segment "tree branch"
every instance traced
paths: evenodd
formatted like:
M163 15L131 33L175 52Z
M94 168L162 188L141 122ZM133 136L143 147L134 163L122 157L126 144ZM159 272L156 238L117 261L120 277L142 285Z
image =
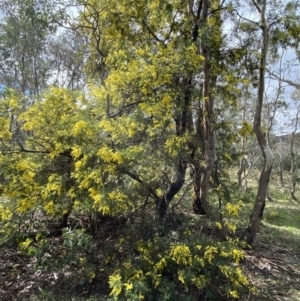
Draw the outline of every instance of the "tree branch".
M156 35L151 29L148 25L144 20L142 20L142 24L145 26L148 31L154 38L157 42L163 43L163 41L159 39Z
M300 89L300 84L290 80L283 78L282 78L279 76L275 74L269 70L267 68L267 70L270 75L272 79L272 76L274 80L274 78L286 83L298 89Z
M147 188L147 189L153 197L157 203L161 200L160 199L155 192L149 185L145 184L143 180L142 180L135 174L128 170L123 168L124 169L121 169L122 172L127 175L131 178L139 183L143 186Z

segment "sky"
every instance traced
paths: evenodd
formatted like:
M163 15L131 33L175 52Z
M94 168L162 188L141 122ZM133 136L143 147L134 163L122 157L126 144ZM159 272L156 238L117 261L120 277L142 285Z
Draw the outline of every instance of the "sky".
M294 123L297 112L297 108L300 104L300 99L296 100L292 98L295 88L290 85L286 83L281 83L284 87L284 92L280 99L287 103L288 107L283 107L278 110L275 115L276 123L274 126L273 131L278 135L286 134L291 133L294 129ZM300 66L299 61L294 50L293 49L289 49L282 52L283 53L282 60L282 64L278 63L273 70L276 74L281 76L282 78L290 80L296 83L300 84ZM273 80L275 81L271 81L271 85L278 85L278 80Z

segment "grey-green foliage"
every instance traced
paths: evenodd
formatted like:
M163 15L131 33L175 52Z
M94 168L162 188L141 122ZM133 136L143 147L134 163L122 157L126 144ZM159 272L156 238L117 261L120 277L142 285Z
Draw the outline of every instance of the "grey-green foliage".
M14 88L25 94L38 94L47 84L47 78L49 77L51 65L49 60L49 56L47 43L50 35L56 31L56 22L64 17L61 9L56 9L54 1L46 0L40 0L36 1L32 0L14 0L12 1L3 1L0 5L0 9L2 13L0 21L0 81L3 86Z
M66 29L60 29L58 34L52 37L49 41L49 54L51 58L51 65L52 75L48 83L65 87L72 90L76 89L80 89L86 84L86 77L83 69L87 55L88 49L88 36L81 34L78 30Z

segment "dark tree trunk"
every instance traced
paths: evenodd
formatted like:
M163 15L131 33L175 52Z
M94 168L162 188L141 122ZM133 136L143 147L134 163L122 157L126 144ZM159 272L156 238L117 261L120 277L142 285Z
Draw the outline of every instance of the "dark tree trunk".
M66 213L62 215L61 224L61 228L65 228L68 227L68 218L70 214L71 213Z
M193 210L195 214L204 215L206 214L205 207L204 209L203 202L200 197L200 185L202 173L202 169L199 163L199 162L194 160L193 164L191 168L191 176L193 179L193 194L194 192L193 201Z
M258 191L253 210L250 219L248 228L245 231L242 238L246 237L246 242L251 245L259 229L260 224L263 217L264 209L265 208L268 186L269 181L272 169L272 166L266 170L263 170L260 177Z
M169 187L168 188L165 192L157 206L157 212L159 216L159 217L163 218L166 214L170 203L174 197L179 191L182 187L185 181L185 176L186 172L187 164L182 158L178 164L176 177L174 182L170 183Z
M180 190L183 186L185 182L185 178L187 166L187 161L184 157L179 157L176 169L176 173L175 180L169 184L162 197L159 201L157 205L157 212L160 218L165 217L170 203L174 197ZM185 78L185 86L184 95L183 99L178 98L178 103L181 104L181 111L175 119L176 127L176 137L182 137L187 131L191 132L193 127L191 108L191 102L192 76Z

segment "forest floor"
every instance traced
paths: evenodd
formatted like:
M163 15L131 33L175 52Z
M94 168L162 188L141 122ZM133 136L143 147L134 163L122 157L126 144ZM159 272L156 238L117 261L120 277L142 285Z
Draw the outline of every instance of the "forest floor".
M256 237L251 250L246 251L245 267L250 278L254 284L258 289L258 295L255 301L300 301L300 205L287 200L283 202L275 201L267 204L265 211L264 218L259 232Z
M300 301L300 204L282 198L267 203L260 231L256 237L251 249L245 251L245 259L242 267L252 282L257 288L257 296L245 296L244 300L267 301ZM78 278L72 278L72 266L64 270L64 273L58 274L35 268L36 261L19 251L17 245L7 244L0 247L0 301L7 301L51 301L85 301L104 300L104 296L110 292L104 291L107 286L106 280L96 277L96 281L82 285ZM51 244L54 246L60 243L62 238L58 236L52 238ZM98 251L105 246L99 239ZM241 223L245 223L247 216L241 218ZM116 225L107 225L107 230ZM105 239L101 237L102 241L109 239L108 235ZM95 266L101 262L95 260Z

